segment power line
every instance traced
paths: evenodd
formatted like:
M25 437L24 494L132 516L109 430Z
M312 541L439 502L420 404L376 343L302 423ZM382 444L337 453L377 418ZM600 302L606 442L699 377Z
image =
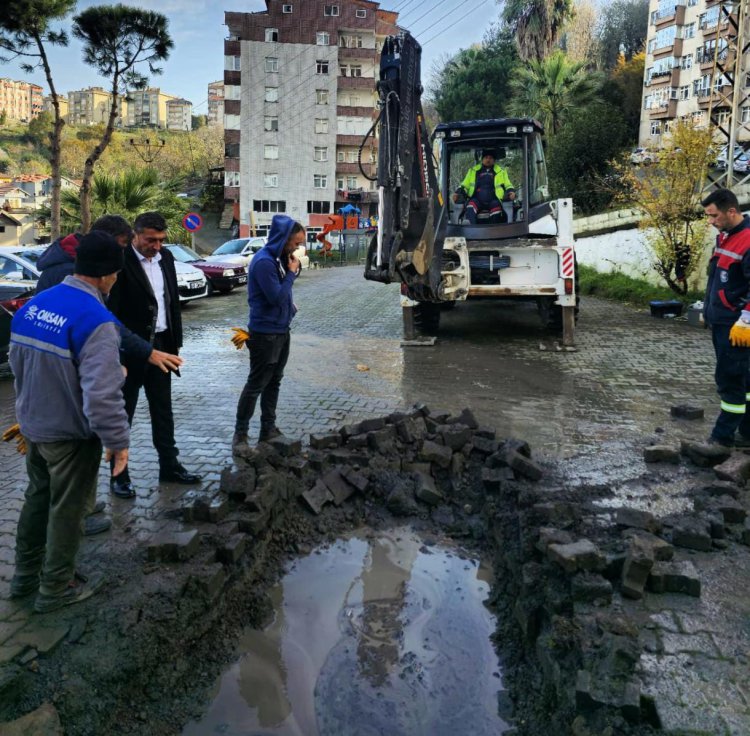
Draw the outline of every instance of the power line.
M458 5L458 6L442 16L433 23L420 31L418 36L421 36L440 22L449 15L455 12L471 0L465 0ZM472 9L465 13L463 17L465 17L470 14L481 8L485 5L486 0L480 0L479 4ZM440 35L452 29L450 27L441 31L430 38L430 41ZM426 45L429 41L426 41L422 46Z

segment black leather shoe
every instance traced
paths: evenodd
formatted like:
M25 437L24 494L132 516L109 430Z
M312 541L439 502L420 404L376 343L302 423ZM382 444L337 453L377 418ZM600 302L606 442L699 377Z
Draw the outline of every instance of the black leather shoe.
M110 481L110 488L112 493L120 498L129 499L136 497L136 490L130 480L123 481L112 478Z
M190 484L197 484L202 480L202 476L200 475L188 472L184 467L178 465L178 467L164 470L160 470L159 477L159 482L169 482L189 485Z

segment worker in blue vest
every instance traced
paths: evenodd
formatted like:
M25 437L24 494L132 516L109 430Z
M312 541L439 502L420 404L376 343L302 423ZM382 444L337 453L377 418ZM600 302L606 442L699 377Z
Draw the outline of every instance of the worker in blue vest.
M513 201L516 195L506 170L496 163L496 153L494 149L483 149L481 162L470 168L460 186L453 196L453 201L458 202L460 196L469 197L465 209L464 217L471 224L477 223L479 213L488 213L487 224L495 224L508 221L502 206L502 201Z
M118 473L127 463L130 431L122 390L125 376L120 363L120 325L104 303L124 264L123 249L109 233L94 230L79 240L73 273L60 284L37 295L17 311L12 320L9 362L15 378L16 415L27 444L26 465L29 481L17 527L14 575L10 587L11 598L37 594L33 609L42 613L84 600L98 589L102 579L88 579L76 573L75 562L82 534L82 522L88 499L95 490L104 446Z

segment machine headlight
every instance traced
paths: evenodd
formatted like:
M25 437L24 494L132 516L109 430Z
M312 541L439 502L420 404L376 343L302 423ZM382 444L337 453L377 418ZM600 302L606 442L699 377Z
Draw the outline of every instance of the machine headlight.
M234 270L232 269L224 269L222 273L223 278L224 277L229 277L234 275Z

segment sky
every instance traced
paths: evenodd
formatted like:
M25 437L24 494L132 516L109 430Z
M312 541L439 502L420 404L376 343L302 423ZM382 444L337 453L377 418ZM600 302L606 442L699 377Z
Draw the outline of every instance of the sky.
M148 7L167 16L174 46L168 60L162 64L163 74L150 80L151 86L158 86L166 93L180 96L193 102L193 114L205 114L207 110L207 84L223 78L223 41L226 35L223 11L256 12L266 10L265 2L260 0L151 0ZM380 3L382 9L399 11L401 23L414 34L423 47L422 80L427 87L430 69L446 54L450 55L481 41L487 27L498 18L499 7L495 0L392 0ZM107 87L105 81L81 61L81 44L72 37L67 48L53 48L49 54L53 78L59 93L67 95L68 91L97 85ZM0 77L30 81L41 85L47 95L48 89L43 72L37 71L30 75L23 71L17 61L0 65ZM77 13L93 5L114 4L114 0L81 0L77 6ZM143 7L144 3L136 0L121 0L123 4Z

